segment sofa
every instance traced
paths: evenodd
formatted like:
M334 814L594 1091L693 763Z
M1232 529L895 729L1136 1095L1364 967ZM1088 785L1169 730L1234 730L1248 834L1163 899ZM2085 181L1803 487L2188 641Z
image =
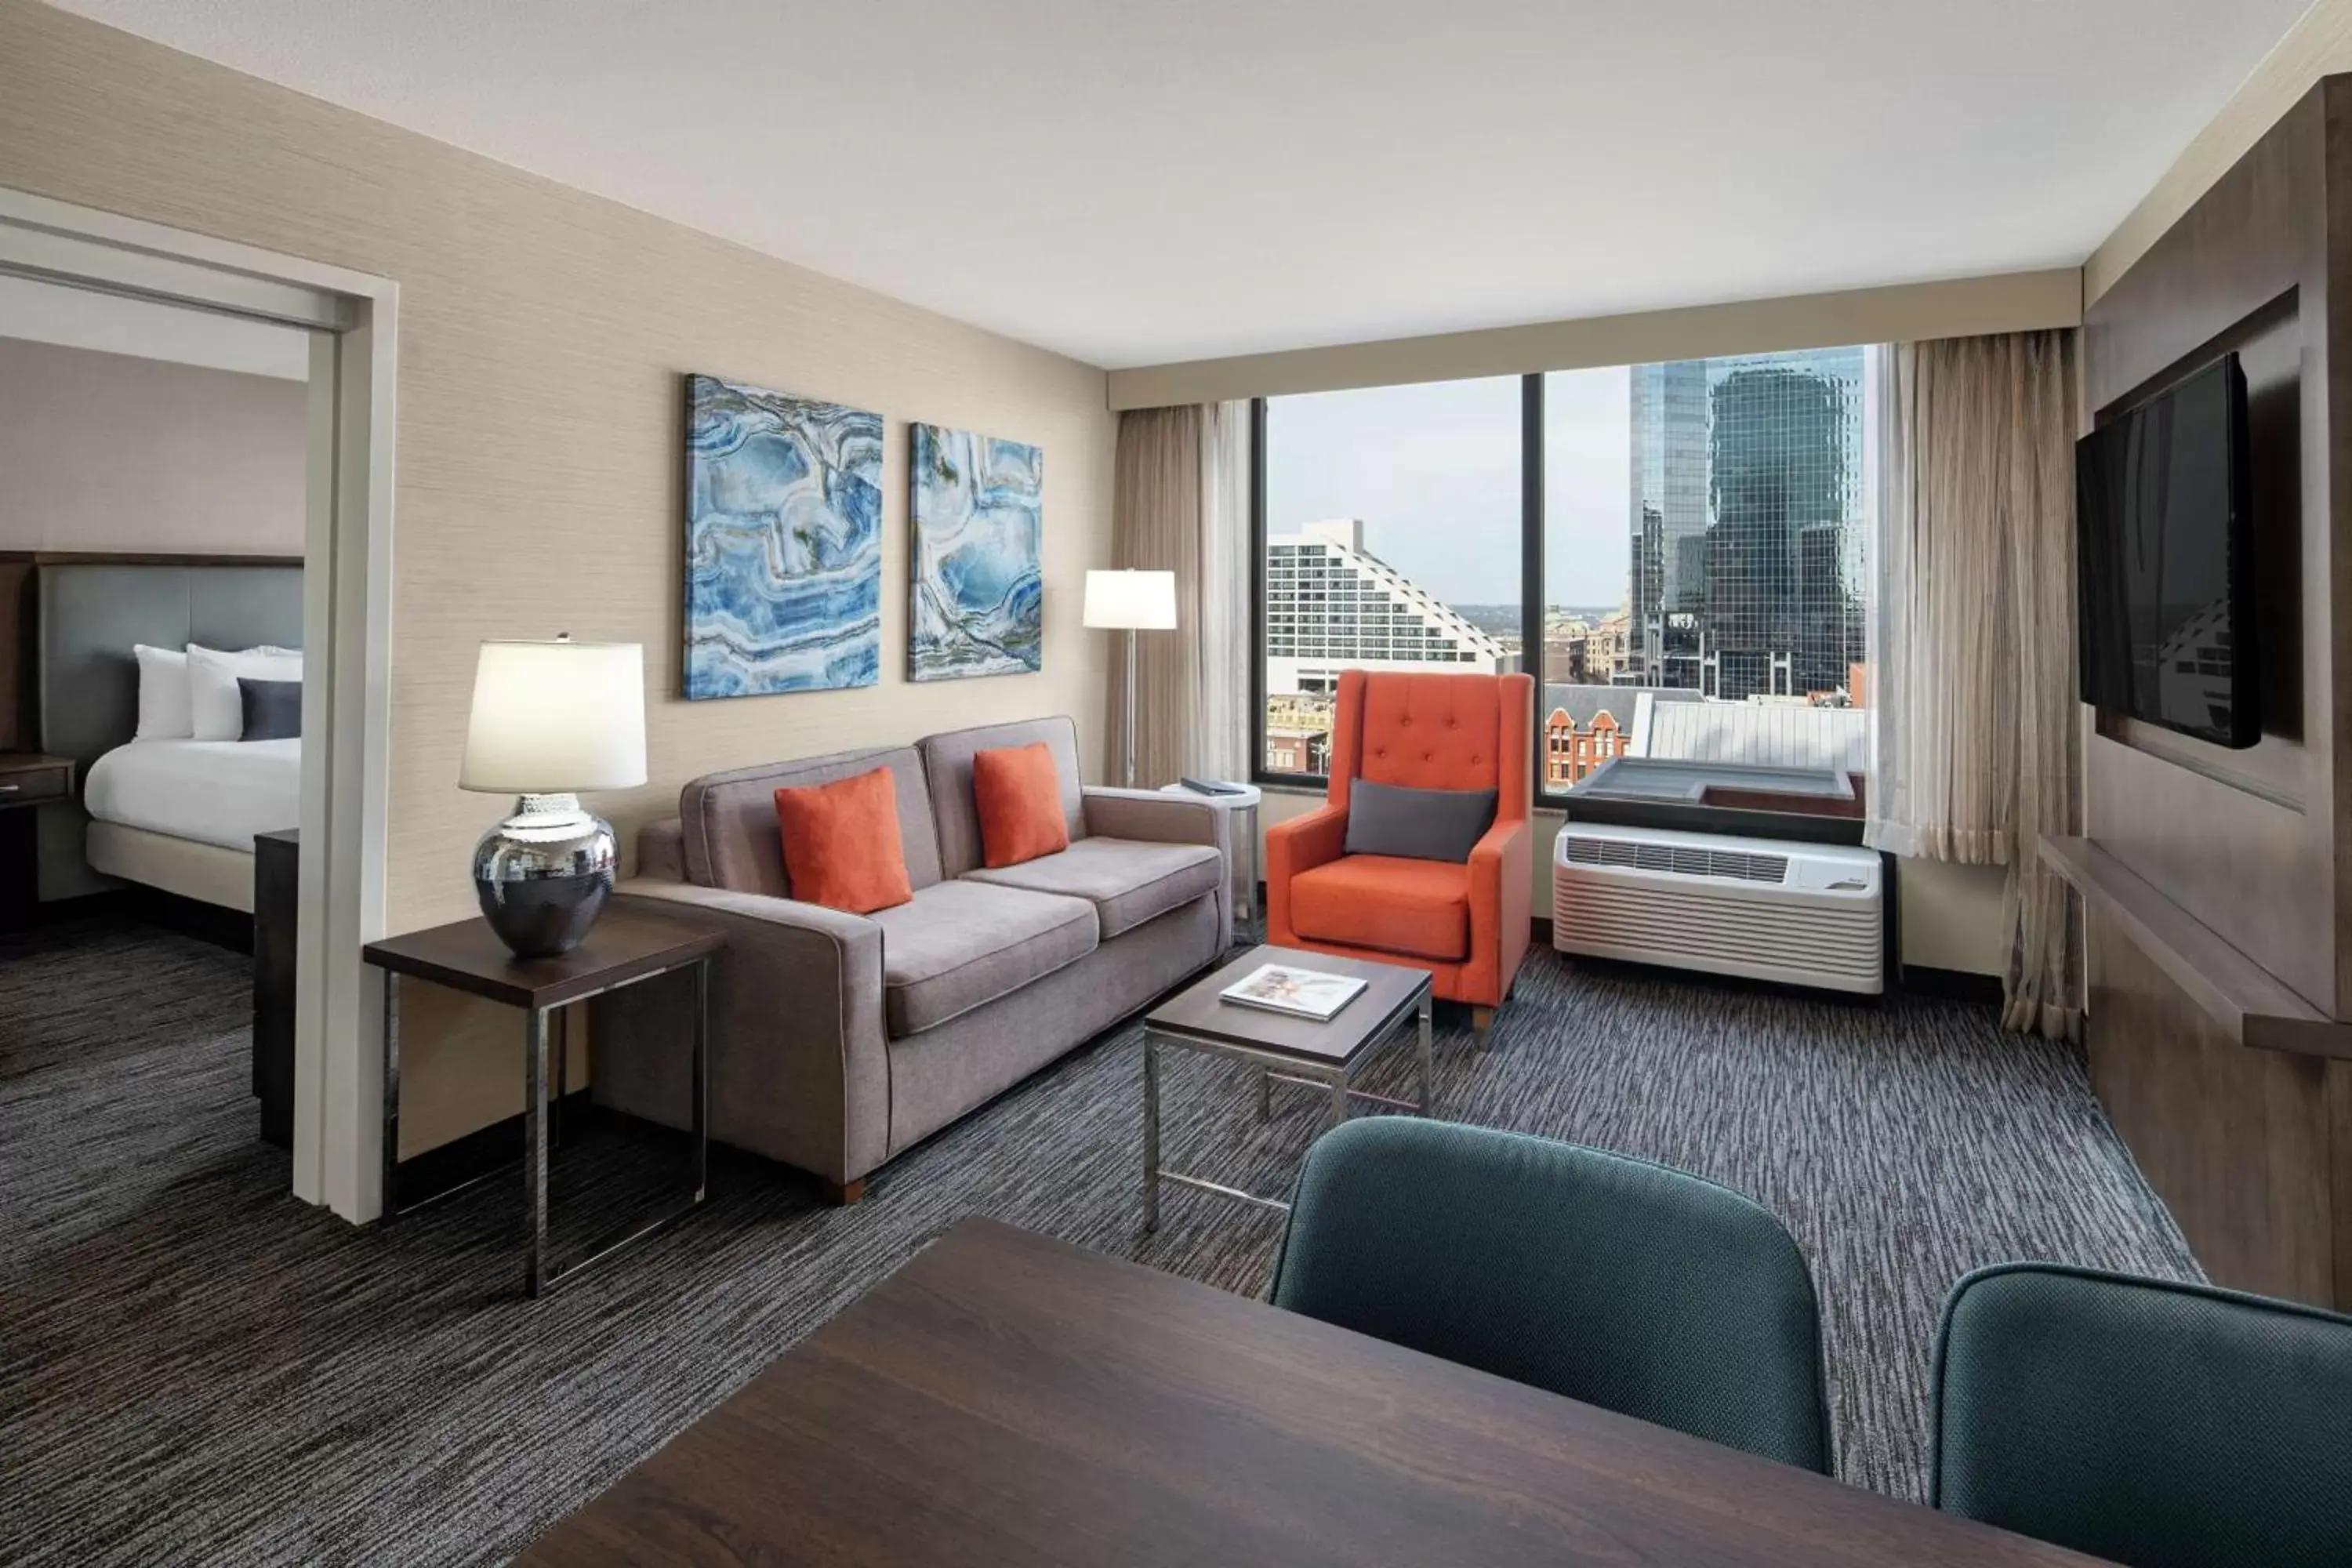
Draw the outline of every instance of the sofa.
M1066 717L962 730L898 746L738 769L693 780L681 793L679 816L642 830L636 874L615 888L616 902L723 929L730 939L710 976L709 1133L716 1141L816 1173L833 1202L856 1201L871 1172L1223 957L1232 940L1226 815L1200 801L1150 792L1081 787L1075 723ZM778 787L822 784L882 767L890 771L912 901L859 916L793 899L773 798ZM612 993L591 1005L596 1102L677 1128L690 1125L690 1092L682 1066L680 975ZM1035 742L1051 749L1070 842L1066 850L998 870L985 868L971 779L977 752Z
M1482 1043L1530 947L1533 874L1530 823L1532 679L1525 674L1370 672L1348 669L1339 676L1326 804L1316 810L1266 830L1267 941L1276 945L1420 967L1431 972L1434 996L1469 1005ZM1493 823L1463 863L1346 852L1351 787L1357 780L1419 789L1496 791Z

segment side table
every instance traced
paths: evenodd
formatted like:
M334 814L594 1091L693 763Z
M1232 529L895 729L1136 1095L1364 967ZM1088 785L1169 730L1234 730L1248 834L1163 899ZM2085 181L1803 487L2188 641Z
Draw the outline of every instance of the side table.
M0 751L0 930L16 930L34 924L39 913L37 807L44 802L73 800L76 766L69 759L34 752Z
M1259 814L1262 793L1255 784L1231 784L1234 794L1206 795L1191 790L1180 783L1161 786L1160 792L1214 805L1234 816L1228 825L1231 836L1246 844L1246 857L1236 857L1243 863L1244 879L1240 910L1250 941L1255 941L1258 912L1258 889L1261 874ZM1243 829L1238 817L1246 812L1246 829Z
M264 1141L289 1151L293 1147L295 1033L299 866L299 829L285 829L255 836L253 921L254 978L250 1049L252 1089L260 1104L260 1135Z
M383 1187L382 1217L387 1224L398 1215L397 1171L400 1063L399 983L405 975L520 1009L526 1014L526 1144L523 1159L529 1211L525 1240L525 1291L534 1298L609 1255L685 1215L705 1200L708 1184L708 1032L709 958L726 944L724 933L632 911L607 910L582 945L561 956L517 960L482 920L472 919L366 945L363 961L385 971ZM557 1270L547 1257L549 1114L549 1016L554 1009L688 966L695 970L692 1060L693 1192L682 1204Z

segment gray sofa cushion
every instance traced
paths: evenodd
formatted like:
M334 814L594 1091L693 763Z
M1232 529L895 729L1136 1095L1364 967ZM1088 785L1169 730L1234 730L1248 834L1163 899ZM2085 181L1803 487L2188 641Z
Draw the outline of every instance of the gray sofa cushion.
M791 897L774 801L775 789L826 784L887 766L893 773L903 854L910 884L919 890L941 879L938 834L933 825L922 760L912 746L844 752L800 761L768 763L697 778L683 789L680 801L682 846L688 879L699 885L777 897Z
M962 879L1087 900L1095 906L1103 940L1108 940L1218 888L1223 862L1217 849L1205 845L1159 843L1097 837L1076 839L1068 849L1007 868L977 869L965 874Z
M898 1153L1072 1050L1209 963L1221 949L1223 927L1213 899L1200 899L1102 945L1080 961L935 1029L885 1043L889 1064L888 1120L891 1154ZM678 1079L674 1054L667 1058L672 1080Z
M950 880L919 889L910 902L872 913L869 919L881 927L885 1017L893 1038L919 1033L1013 992L1083 957L1097 946L1099 926L1094 904L1084 900L969 880Z
M1068 834L1074 843L1086 835L1075 722L1066 715L1050 718L980 727L926 737L918 743L929 782L933 816L937 824L941 874L951 879L983 865L982 845L973 792L971 758L978 751L1044 742L1054 754Z

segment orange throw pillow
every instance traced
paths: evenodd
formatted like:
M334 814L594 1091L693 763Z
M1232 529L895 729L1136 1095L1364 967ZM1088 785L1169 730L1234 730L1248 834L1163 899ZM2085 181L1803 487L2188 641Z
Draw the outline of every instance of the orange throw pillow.
M904 859L892 773L885 767L825 784L776 789L774 795L782 836L783 858L793 898L859 915L911 901L912 891Z
M973 785L986 868L995 868L1014 865L1068 848L1069 837L1053 753L1046 744L1040 742L1022 746L979 751L973 757Z

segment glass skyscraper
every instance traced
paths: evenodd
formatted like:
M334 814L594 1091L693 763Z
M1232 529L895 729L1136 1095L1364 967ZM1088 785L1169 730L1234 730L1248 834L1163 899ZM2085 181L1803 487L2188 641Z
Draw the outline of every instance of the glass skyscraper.
M1615 679L1628 684L1689 689L1725 701L1757 696L1818 697L1846 691L1849 668L1863 661L1866 502L1863 490L1864 349L1849 348L1655 363L1632 368L1631 624L1627 661Z

